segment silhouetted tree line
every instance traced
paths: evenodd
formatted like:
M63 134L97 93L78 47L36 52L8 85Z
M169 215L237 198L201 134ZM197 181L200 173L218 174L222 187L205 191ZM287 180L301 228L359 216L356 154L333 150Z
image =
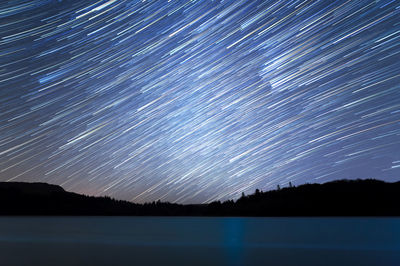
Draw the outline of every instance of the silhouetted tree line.
M378 180L368 179L366 180L341 180L320 184L307 184L294 187L290 182L289 187L263 192L257 189L254 194L248 195L243 194L237 201L230 200L222 202L216 201L209 204L200 204L184 205L158 201L150 203L138 204L120 200L116 200L109 197L96 197L67 192L59 186L42 183L36 183L0 182L0 215L122 215L145 216L396 216L400 215L400 182L388 183Z

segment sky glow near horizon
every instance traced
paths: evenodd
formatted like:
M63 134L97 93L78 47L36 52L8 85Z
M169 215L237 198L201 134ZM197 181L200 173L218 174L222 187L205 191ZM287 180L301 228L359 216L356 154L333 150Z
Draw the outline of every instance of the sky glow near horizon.
M396 1L109 1L8 1L0 4L0 181L46 182L61 185L67 190L93 195L105 195L137 202L158 200L185 203L199 203L237 198L242 192L251 193L257 188L265 190L286 186L290 180L294 185L339 179L372 178L394 181L400 178L400 3Z

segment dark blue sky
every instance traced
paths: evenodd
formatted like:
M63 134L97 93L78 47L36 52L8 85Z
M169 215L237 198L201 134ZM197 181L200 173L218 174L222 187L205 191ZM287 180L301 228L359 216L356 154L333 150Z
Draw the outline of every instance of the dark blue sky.
M375 178L391 181L400 179L400 6L398 1L105 1L8 1L0 4L0 181L39 181L62 185L67 190L93 195L105 195L140 202L157 200L187 203L238 198L241 192L252 193L256 188L267 190L280 185L322 182L337 179Z

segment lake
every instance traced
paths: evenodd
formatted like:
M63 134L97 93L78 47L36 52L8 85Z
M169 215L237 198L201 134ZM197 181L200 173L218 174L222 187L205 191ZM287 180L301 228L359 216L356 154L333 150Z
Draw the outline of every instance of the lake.
M380 265L400 265L400 218L270 218L168 217L0 217L0 265L156 265L321 265Z

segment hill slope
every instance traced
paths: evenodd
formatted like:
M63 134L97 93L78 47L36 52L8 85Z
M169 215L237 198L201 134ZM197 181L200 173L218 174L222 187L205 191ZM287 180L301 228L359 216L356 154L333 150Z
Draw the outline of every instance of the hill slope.
M233 204L231 208L225 207L226 203L221 204L221 212L225 209L229 211L230 215L251 216L396 216L400 215L400 182L392 183L388 183L377 180L369 179L367 180L342 180L334 181L322 184L307 184L296 187L290 187L272 191L264 192L260 192L240 198Z

